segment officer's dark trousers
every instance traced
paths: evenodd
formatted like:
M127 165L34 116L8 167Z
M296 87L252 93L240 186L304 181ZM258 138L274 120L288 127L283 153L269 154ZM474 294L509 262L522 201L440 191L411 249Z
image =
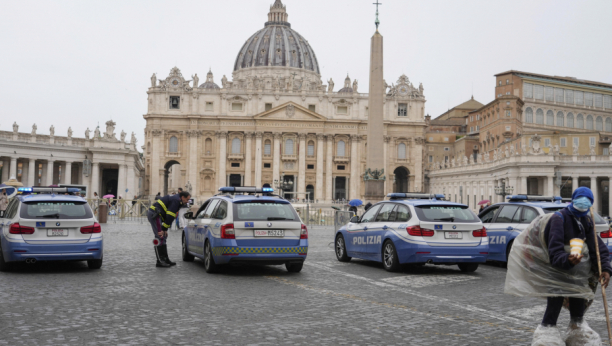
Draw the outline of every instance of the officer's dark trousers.
M564 297L547 297L547 306L542 323L543 325L552 326L556 326L559 315L563 306ZM577 298L569 298L569 304L570 316L573 322L574 321L580 322L583 318L585 307L585 299Z
M160 241L160 245L162 245L166 244L166 237L160 237L158 233L158 232L162 231L161 222L161 220L159 216L154 210L150 209L149 210L147 216L149 222L150 222L155 238L156 238Z

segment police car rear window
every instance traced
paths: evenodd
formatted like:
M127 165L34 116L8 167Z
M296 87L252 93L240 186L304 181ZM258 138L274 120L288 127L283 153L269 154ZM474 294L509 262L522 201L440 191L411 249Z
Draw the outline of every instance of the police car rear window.
M242 202L233 204L234 214L234 220L260 221L267 220L298 221L299 219L291 204L285 202L269 201L248 201Z
M58 201L41 201L39 202L33 202L23 203L20 213L20 217L24 219L84 219L93 217L91 209L86 202Z
M477 222L481 221L477 217L467 206L451 205L424 205L422 206L415 206L415 210L419 220L423 221L440 222Z

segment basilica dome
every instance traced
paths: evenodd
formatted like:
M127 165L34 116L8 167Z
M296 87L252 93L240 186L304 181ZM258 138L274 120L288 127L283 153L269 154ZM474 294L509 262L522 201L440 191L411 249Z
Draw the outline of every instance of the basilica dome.
M234 71L252 68L275 68L279 67L286 68L295 68L313 72L320 76L319 65L314 51L309 44L307 40L291 28L291 24L288 21L288 16L286 9L281 0L276 0L270 9L265 27L254 34L245 42L236 59Z

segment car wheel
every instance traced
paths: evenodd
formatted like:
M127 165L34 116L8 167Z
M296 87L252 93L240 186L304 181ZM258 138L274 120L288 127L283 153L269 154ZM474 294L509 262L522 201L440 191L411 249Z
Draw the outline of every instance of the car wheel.
M396 250L394 245L391 240L387 240L383 245L382 253L383 263L384 269L390 272L396 272L400 270L400 265Z
M479 265L478 263L462 263L457 265L462 272L475 272L477 269Z
M87 260L87 262L89 269L91 269L95 270L100 269L103 263L103 257L99 259L89 260Z
M347 262L351 260L351 257L348 256L346 250L345 242L342 234L339 234L336 238L335 247L335 251L338 261L343 262Z
M6 262L4 259L2 248L0 243L0 272L7 272L11 271L12 267L12 263Z
M506 254L506 265L508 262L511 251L513 243L513 241L512 241L507 245Z
M211 249L210 242L206 241L204 252L204 263L205 269L207 273L214 273L218 271L218 267L219 267L214 261L213 255Z
M286 263L285 265L288 272L293 273L298 273L302 270L303 266L303 263Z
M187 247L186 242L185 235L183 232L182 241L182 257L183 261L188 262L193 262L194 260L194 256L189 253Z

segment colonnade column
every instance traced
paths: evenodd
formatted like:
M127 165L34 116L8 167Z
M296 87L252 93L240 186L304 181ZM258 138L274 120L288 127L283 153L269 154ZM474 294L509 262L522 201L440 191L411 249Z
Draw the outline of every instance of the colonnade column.
M219 146L219 152L218 168L217 173L218 171L217 182L217 188L226 186L227 184L226 170L227 150L227 131L218 131L217 134Z
M29 159L28 170L28 177L27 186L33 187L36 183L36 177L37 173L36 160L34 159Z
M72 182L72 162L66 162L65 165L65 172L63 172L64 182L64 184L71 184Z
M244 160L245 164L245 170L244 181L243 186L252 186L252 148L252 140L253 132L246 132L245 135L246 139L245 158Z
M280 179L280 142L282 135L280 132L275 132L274 135L273 154L273 181L281 180Z
M415 174L414 172L415 178L414 182L415 188L415 192L425 191L424 190L423 164L416 164L415 167ZM416 138L415 152L416 156L413 162L422 163L424 158L423 153L423 146L426 140L422 137Z
M315 191L315 195L312 199L324 201L323 190L323 164L324 142L324 134L317 134L317 148L316 146L317 153L316 170Z
M149 193L153 196L157 194L157 192L162 192L163 186L161 186L161 182L159 170L160 170L160 155L163 155L161 145L161 138L163 131L159 129L155 129L151 131L153 138L152 145L154 149L150 152L153 154L151 158L151 169L149 173L150 177L150 186ZM92 179L92 187L95 187L93 192L98 192L101 198L102 195L100 191L98 191L100 185L98 180L94 181ZM91 176L93 177L99 177L99 168L93 171L98 172Z
M47 160L46 181L46 185L49 186L54 184L53 180L54 172L54 160L50 159Z
M333 165L332 167L333 159L333 145L334 135L327 135L327 144L326 167L326 173L325 171L326 176L325 181L326 179L325 188L325 199L326 203L331 203L333 196L332 190L333 180Z
M599 209L599 204L600 204L598 199L599 199L598 195L599 195L597 187L597 176L590 176L590 180L591 184L590 184L592 192L593 192L594 199L593 208L596 212L599 212L598 207Z
M578 188L579 180L579 176L575 175L577 176L572 176L572 193Z
M117 194L116 199L120 195L124 198L126 198L125 192L126 188L126 167L124 163L119 163L118 173Z
M2 183L8 181L9 177L10 161L6 159L3 159L2 174L2 181L0 181L0 183Z
M100 170L99 163L95 162L92 163L91 184L91 191L88 192L88 196L89 198L93 198L94 196L93 194L95 191L100 199L103 195L103 194L100 190L99 192L100 186ZM150 192L153 193L155 192Z
M10 162L10 168L9 179L14 178L16 179L17 177L17 158L15 157L11 157Z
M22 159L21 161L22 167L21 179L20 181L25 185L23 186L28 186L30 185L26 185L28 180L29 166L29 161L25 159Z
M359 153L358 149L360 141L359 135L351 135L351 156L350 191L350 195L348 199L355 199L360 198L358 190L359 184Z
M255 168L255 181L254 185L257 187L261 187L262 185L262 142L263 132L256 132L255 135L256 139Z
M306 190L305 180L306 176L306 162L305 164L306 156L306 134L301 133L299 136L298 171L298 179L297 192L305 192ZM297 197L298 199L302 199L306 198L304 193L299 193ZM313 196L310 196L309 199L313 199Z
M554 175L549 175L551 176L547 176L547 190L545 194L547 195L554 196Z
M128 189L128 192L126 194L125 198L129 200L133 199L134 195L138 195L137 188L135 185L134 165L131 161L127 164L126 169L127 167L126 172L127 177L126 178L127 182L126 189Z
M520 179L520 187L519 191L516 191L518 195L519 194L528 194L527 191L527 177L525 176L521 176Z

